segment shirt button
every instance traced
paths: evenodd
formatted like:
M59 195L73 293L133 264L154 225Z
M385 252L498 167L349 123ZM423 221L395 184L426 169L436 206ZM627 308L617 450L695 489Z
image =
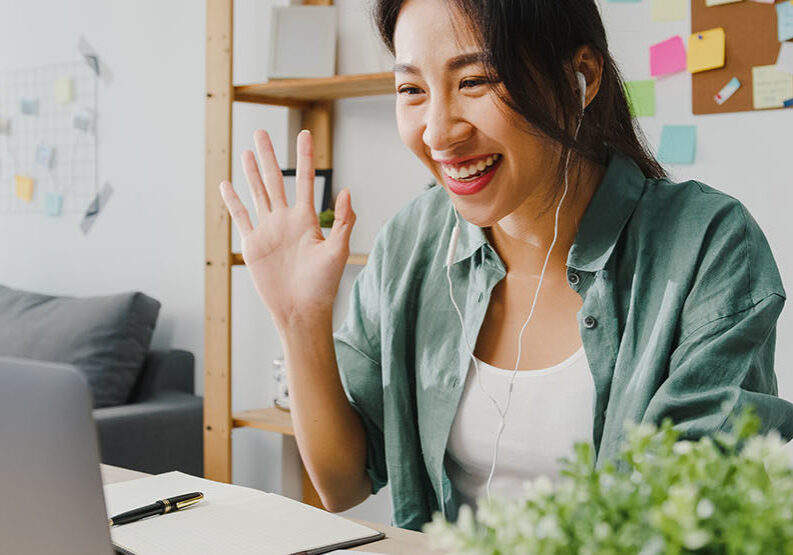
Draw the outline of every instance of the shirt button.
M568 275L568 281L571 286L577 286L580 282L580 276L576 273L571 271Z
M591 316L586 316L584 319L584 325L587 329L591 329L595 327L597 325L597 321L594 317L590 315Z

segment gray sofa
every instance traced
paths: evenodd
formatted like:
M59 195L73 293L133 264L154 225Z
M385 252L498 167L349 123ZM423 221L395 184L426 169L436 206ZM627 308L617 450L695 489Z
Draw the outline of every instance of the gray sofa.
M180 350L150 351L146 356L142 371L127 404L94 409L102 462L155 474L175 470L203 477L203 398L194 395L194 357L191 352Z
M85 374L91 392L102 460L106 463L151 473L159 473L176 470L199 476L203 476L203 400L194 394L194 356L183 350L150 351L150 343L161 304L140 291L95 297L77 297L55 296L15 289L0 285L0 355L72 364Z

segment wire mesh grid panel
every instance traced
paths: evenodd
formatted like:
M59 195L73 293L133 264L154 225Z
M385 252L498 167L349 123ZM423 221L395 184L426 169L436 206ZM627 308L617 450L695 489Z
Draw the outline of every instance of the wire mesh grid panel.
M96 122L97 112L97 74L84 60L75 62L0 71L0 212L45 213L54 216L63 212L83 213L98 191Z

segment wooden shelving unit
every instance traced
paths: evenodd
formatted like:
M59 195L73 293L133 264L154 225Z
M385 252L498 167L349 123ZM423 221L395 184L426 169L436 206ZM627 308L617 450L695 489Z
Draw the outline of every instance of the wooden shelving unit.
M282 106L301 110L301 127L311 130L314 141L315 168L332 168L332 133L333 103L335 99L393 93L393 74L389 72L372 74L346 75L317 79L291 79L239 86L233 86L233 0L207 0L205 203L205 374L204 409L204 465L206 478L231 483L231 433L233 428L248 427L288 435L294 435L289 412L271 407L231 414L231 271L234 265L244 265L242 255L231 251L231 220L219 194L218 183L231 179L232 155L232 103L236 101ZM303 501L321 507L321 503L306 473L303 469ZM347 264L365 265L368 257L364 254L352 254ZM333 0L304 0L304 4L331 5Z

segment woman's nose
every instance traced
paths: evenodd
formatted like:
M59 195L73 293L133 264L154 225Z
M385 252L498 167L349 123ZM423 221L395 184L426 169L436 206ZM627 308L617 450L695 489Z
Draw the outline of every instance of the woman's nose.
M425 126L422 136L423 141L431 151L440 152L449 151L450 147L470 137L472 126L458 113L454 104L443 100L438 100L432 102L426 114Z

